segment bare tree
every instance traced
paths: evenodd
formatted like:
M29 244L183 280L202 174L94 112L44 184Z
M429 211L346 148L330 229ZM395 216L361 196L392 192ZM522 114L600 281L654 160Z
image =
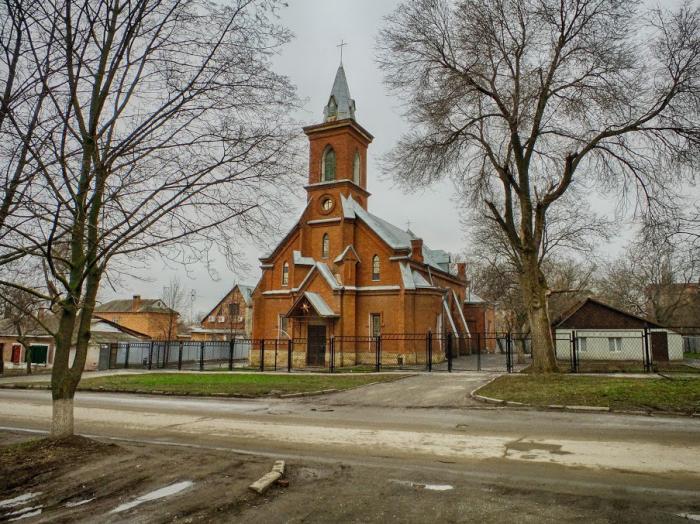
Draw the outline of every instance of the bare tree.
M643 232L626 247L623 254L609 264L597 280L596 287L599 295L611 304L637 315L644 316L664 326L677 327L675 320L685 304L687 297L687 284L700 281L700 260L694 247L683 242L677 243L670 242L674 237L655 240Z
M170 358L172 340L176 337L178 333L180 316L179 311L185 303L187 291L178 277L172 277L169 281L168 285L163 288L161 299L168 309L167 315L165 319L166 324L162 328L162 337L166 340L165 345L164 364L166 368Z
M169 281L168 285L163 288L161 299L168 309L167 325L164 327L162 336L168 341L172 340L177 333L173 330L177 328L178 317L180 316L179 311L184 305L187 294L187 290L183 286L181 280L177 277L172 277Z
M26 219L25 206L32 197L31 182L37 174L36 166L31 165L30 144L39 148L47 133L38 126L42 121L42 109L49 92L41 79L41 70L45 73L49 63L48 58L55 41L51 28L52 20L34 20L46 25L49 35L44 44L33 49L29 43L30 23L28 17L39 5L39 1L3 0L0 4L0 171L3 181L4 192L0 201L0 265L10 263L23 257L27 249L23 236L15 230Z
M406 186L422 185L448 175L469 192L472 206L485 209L488 217L504 232L513 253L533 340L534 371L556 371L556 362L547 306L548 281L542 269L544 233L551 208L566 195L583 198L593 185L627 192L636 189L647 212L654 213L681 178L698 160L698 98L700 78L700 9L685 3L676 12L642 10L638 1L618 0L406 0L388 18L379 38L379 60L388 86L403 97L406 116L413 126L387 157L386 164Z
M56 20L56 44L51 52L51 68L39 69L51 103L45 110L51 131L42 149L29 145L30 158L41 176L33 181L32 214L20 231L31 244L32 254L45 260L52 291L40 297L55 301L60 325L54 333L56 352L52 374L53 417L51 435L56 438L73 434L73 395L84 368L95 301L103 277L113 266L148 256L164 256L185 264L204 259L213 247L232 258L239 238L275 227L274 213L281 212L287 181L298 173L295 160L296 131L288 116L297 99L288 79L272 72L269 59L291 36L276 21L277 0L235 0L223 7L206 1L158 0L86 0L55 3L42 2L32 13L39 20ZM29 40L32 50L41 48L50 37L45 25L31 24ZM74 362L68 365L72 337L76 348ZM7 279L4 284L23 289L22 283Z

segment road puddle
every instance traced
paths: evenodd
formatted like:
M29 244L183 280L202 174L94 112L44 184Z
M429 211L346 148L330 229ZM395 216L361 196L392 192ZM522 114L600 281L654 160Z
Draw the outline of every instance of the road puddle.
M10 517L14 518L8 518L8 521L15 521L40 515L43 510L43 506L38 506L36 507L29 507L18 510L8 514L4 515L5 518Z
M422 483L416 482L391 479L390 481L398 484L417 489L423 489L433 491L448 491L454 489L453 485L445 484L440 484Z
M182 481L153 491L144 495L140 496L131 502L125 503L111 510L110 513L118 513L129 510L142 504L151 501L171 496L181 492L193 486L193 481Z
M95 500L95 498L89 498L91 499L80 500L82 501L71 502L67 502L65 505L66 508L71 508L81 506L89 503Z
M6 508L20 506L42 494L40 491L35 493L27 493L16 497L11 499L7 499L0 502L0 508Z

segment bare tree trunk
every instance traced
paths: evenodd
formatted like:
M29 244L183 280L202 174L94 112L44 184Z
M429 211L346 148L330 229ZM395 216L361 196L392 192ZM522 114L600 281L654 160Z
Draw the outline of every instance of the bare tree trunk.
M51 427L50 438L55 439L67 438L74 434L73 396L70 398L62 398L58 399L54 398L53 403L53 413Z
M527 308L528 319L531 331L531 338L533 362L533 371L541 373L550 373L558 371L547 303L547 285L545 277L536 260L524 257L524 263L521 278L521 286L524 296L524 303Z

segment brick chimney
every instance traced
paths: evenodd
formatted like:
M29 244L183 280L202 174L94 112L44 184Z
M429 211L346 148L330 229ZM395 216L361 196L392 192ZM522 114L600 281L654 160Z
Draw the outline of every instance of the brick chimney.
M132 311L138 311L141 305L141 296L139 295L133 295L132 306Z
M423 262L423 253L422 255L423 240L420 238L411 239L411 259L412 259L418 262Z
M457 275L460 279L465 280L466 280L466 263L462 262L458 262L460 263L457 263Z

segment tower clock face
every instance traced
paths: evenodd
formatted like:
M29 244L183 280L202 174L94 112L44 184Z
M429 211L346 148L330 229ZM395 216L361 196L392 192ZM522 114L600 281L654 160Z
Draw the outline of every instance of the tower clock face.
M321 209L326 212L330 211L333 207L334 203L332 198L328 197L324 197L321 203Z

